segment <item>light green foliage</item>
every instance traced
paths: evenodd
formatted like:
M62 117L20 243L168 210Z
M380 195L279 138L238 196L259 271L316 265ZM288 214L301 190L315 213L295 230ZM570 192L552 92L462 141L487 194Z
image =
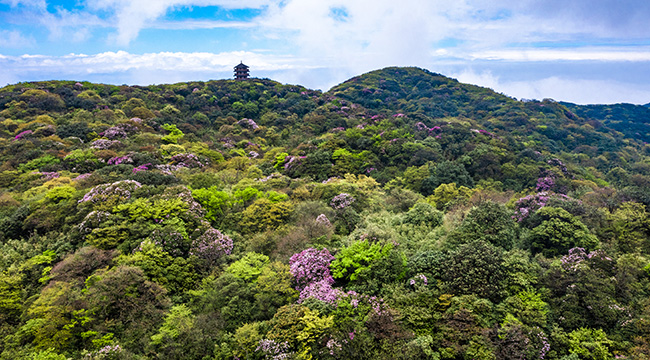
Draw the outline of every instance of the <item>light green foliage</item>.
M234 336L234 340L237 346L233 353L236 356L242 358L253 358L259 343L259 341L264 337L260 333L260 323L247 323L238 328L235 332Z
M268 338L277 342L288 342L291 348L296 350L297 355L299 359L312 360L311 350L319 336L328 331L334 324L334 316L321 317L318 311L299 305L288 305L279 309L271 322L272 328L267 335Z
M532 327L545 327L547 323L547 317L550 309L548 304L542 300L541 295L537 293L524 291L514 296L507 298L500 306L506 311L508 316L511 316L525 325Z
M355 242L348 247L344 248L336 255L336 259L330 265L333 277L337 279L347 279L353 281L357 279L361 273L368 271L374 261L387 256L391 252L393 245L389 243L384 245L378 242L371 244L366 240Z
M161 127L167 131L170 133L169 134L161 138L162 141L168 144L177 144L180 139L183 138L184 134L181 130L178 129L176 125L172 124L165 124Z
M282 152L275 155L275 159L274 168L278 170L281 170L285 162L286 157L290 156L289 155L288 153Z
M184 153L187 151L183 146L175 144L171 143L173 144L164 144L160 146L161 153L165 156L172 156L177 154Z
M240 259L229 266L226 271L238 277L247 281L256 281L258 277L262 272L262 269L268 264L269 260L268 256L252 252L249 252Z
M74 187L67 185L56 187L46 193L45 197L52 202L56 203L72 198L76 192L76 190Z
M273 203L276 203L289 200L289 196L287 194L281 193L272 190L267 192L266 192L265 196Z
M442 223L443 216L444 214L436 209L431 205L425 202L419 202L414 205L404 216L404 222L415 225L425 225L434 228L440 226Z
M26 360L66 360L70 359L61 354L57 354L54 349L49 349L40 351L36 353L31 354Z
M18 170L24 171L37 170L45 166L52 165L60 163L59 159L49 154L43 156L36 159L31 160L26 163L18 165Z
M295 302L298 297L298 292L292 287L293 276L288 265L276 261L270 263L262 268L260 274L257 279L255 298L261 310L265 312L269 318L282 306Z
M293 212L294 208L293 204L286 201L275 203L265 198L260 198L242 212L242 219L240 223L241 232L248 233L270 229L274 229L288 221Z
M583 328L572 331L569 335L569 349L570 353L579 355L581 360L608 360L613 358L613 357L609 350L614 344L607 336L607 334L601 329L596 329Z
M172 217L181 217L187 210L189 205L179 198L165 199L159 199L153 200L145 198L138 198L131 202L126 204L120 204L114 208L114 212L121 212L128 216L132 221L140 218L149 220L152 219L162 219Z
M230 196L227 192L219 190L215 185L206 189L205 188L192 190L192 195L196 201L202 205L207 212L205 216L207 219L214 222L225 214L227 210L231 205L232 200Z
M260 192L258 189L251 187L245 187L247 188L239 189L235 190L233 194L234 199L233 200L234 203L243 204L249 204L253 200L260 196Z
M435 188L432 195L427 198L427 202L435 206L440 210L443 210L449 204L455 201L461 201L465 199L469 199L474 192L474 190L464 186L457 187L456 183L450 183L448 184L442 184Z
M21 283L20 277L16 274L0 273L0 321L6 322L10 320L15 320L15 318L19 316L22 308Z
M650 245L646 241L650 235L650 217L646 211L645 206L641 204L633 202L624 202L610 217L612 223L611 227L617 238L618 247L623 251L628 252L644 248L646 250L650 249Z
M166 316L162 326L159 329L157 334L151 336L152 344L159 345L168 338L171 339L177 339L181 334L186 333L194 326L195 317L190 309L184 304L180 304L172 307Z

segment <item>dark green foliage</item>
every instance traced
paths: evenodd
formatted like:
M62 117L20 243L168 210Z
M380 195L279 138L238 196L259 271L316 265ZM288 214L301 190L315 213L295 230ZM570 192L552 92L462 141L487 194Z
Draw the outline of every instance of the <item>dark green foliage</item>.
M513 218L513 213L504 206L491 201L484 201L471 209L458 228L448 236L449 241L456 244L480 240L485 241L506 250L510 250L518 238L519 233L519 229L517 224Z
M478 240L460 246L458 249L451 252L443 264L443 273L441 276L444 282L443 287L446 292L457 295L464 295L475 294L481 297L496 302L502 298L504 294L503 286L507 272L503 262L503 255L501 250L482 240Z
M569 249L576 247L581 247L589 250L594 249L598 246L598 238L591 234L588 228L578 219L573 216L563 209L548 207L544 207L535 213L533 223L538 225L533 227L527 238L527 242L532 252L536 253L540 252L549 257L567 253Z
M436 165L435 167L431 168L431 175L423 181L422 188L423 193L428 195L433 193L433 192L440 184L449 184L454 183L458 186L465 186L470 188L474 186L474 182L465 168L463 164L461 164L449 161L445 161Z

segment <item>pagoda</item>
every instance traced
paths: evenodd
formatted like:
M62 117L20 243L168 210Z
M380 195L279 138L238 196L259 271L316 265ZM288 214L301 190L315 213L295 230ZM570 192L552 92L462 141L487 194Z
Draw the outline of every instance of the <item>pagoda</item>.
M234 75L236 80L243 80L248 78L249 76L249 67L241 62L240 60L240 64L234 67Z

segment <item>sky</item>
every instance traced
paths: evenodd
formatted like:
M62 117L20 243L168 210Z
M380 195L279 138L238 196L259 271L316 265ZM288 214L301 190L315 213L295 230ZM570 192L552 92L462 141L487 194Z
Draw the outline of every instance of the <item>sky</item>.
M118 84L141 85L232 78L234 66L241 61L250 66L252 77L266 78L324 91L356 75L389 66L416 66L469 83L485 86L518 99L550 99L580 103L650 103L650 0L529 0L507 1L471 0L70 0L0 0L0 86L26 81L47 80L71 80Z

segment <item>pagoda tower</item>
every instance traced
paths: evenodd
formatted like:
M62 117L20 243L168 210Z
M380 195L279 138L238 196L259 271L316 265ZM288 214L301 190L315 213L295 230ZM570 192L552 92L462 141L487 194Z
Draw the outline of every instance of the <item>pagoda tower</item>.
M248 78L249 76L249 67L241 62L240 60L240 64L234 67L234 76L236 80L243 80Z

